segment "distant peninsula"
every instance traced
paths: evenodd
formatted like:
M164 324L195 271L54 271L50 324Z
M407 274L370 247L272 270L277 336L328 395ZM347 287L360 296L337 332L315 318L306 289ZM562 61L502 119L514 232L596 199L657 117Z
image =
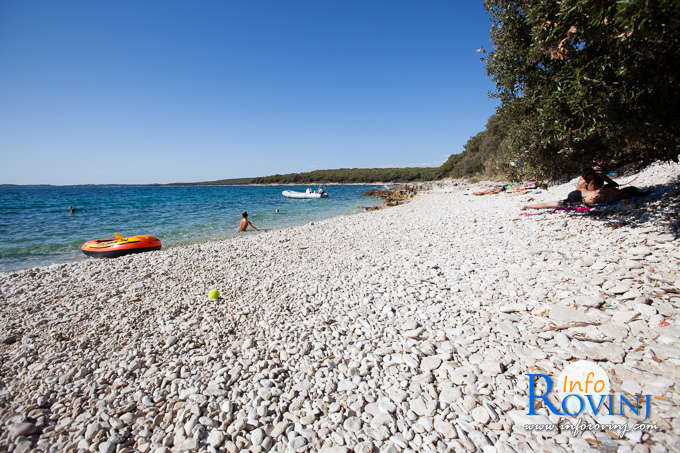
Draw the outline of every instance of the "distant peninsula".
M303 184L352 183L393 182L415 182L433 180L439 177L440 167L407 167L403 168L347 168L311 171L299 173L277 174L269 176L246 178L226 179L210 181L185 183L172 183L166 185L175 186L245 185L252 184Z

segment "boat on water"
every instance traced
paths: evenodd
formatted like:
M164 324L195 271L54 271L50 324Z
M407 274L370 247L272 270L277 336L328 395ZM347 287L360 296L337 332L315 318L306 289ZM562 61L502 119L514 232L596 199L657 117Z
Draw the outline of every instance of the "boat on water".
M89 240L82 245L81 250L85 255L93 257L112 258L135 253L139 253L161 249L161 242L156 237L149 235L143 235L131 236L126 238L117 233L114 238Z
M302 192L287 190L282 191L282 195L287 198L302 199L310 199L327 198L328 195L323 188L319 188L314 191L310 188L307 188L305 192Z

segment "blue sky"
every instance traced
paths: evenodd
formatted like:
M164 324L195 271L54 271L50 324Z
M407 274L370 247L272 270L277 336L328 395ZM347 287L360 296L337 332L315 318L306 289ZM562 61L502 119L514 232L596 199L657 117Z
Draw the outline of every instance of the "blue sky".
M440 165L450 154L460 152L468 138L481 130L497 104L487 96L493 87L475 49L489 46L489 21L481 2L321 1L143 1L98 2L5 0L0 3L0 154L5 165L0 166L0 183L28 184L149 183L208 180L330 168Z

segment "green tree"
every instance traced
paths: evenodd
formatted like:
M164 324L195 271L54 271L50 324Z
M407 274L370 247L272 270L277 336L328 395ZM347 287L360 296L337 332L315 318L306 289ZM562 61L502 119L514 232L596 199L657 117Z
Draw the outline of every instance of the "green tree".
M575 171L596 161L612 167L631 162L645 163L658 159L675 159L680 151L680 6L677 0L529 0L525 1L485 0L484 4L491 16L491 38L495 46L485 56L488 72L498 87L495 94L502 101L498 114L502 122L510 126L507 135L498 145L501 154L525 164L527 173L553 176Z
M500 117L493 114L489 119L484 130L470 138L465 145L462 153L451 155L447 161L440 167L438 176L460 178L482 174L489 177L502 176L507 174L509 157L503 153L501 145L507 136L510 125L503 123Z

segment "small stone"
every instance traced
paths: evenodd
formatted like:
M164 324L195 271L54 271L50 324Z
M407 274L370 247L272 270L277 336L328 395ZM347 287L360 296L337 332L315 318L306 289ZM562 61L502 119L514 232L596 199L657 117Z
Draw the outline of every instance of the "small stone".
M580 311L571 308L559 306L554 306L550 308L550 319L556 322L561 323L569 323L588 322L593 320L592 317Z
M124 414L120 417L120 421L124 423L125 425L129 425L133 424L136 418L135 414L129 412Z
M525 304L511 303L507 303L509 304L504 304L499 307L499 311L503 313L509 313L525 311L527 310L527 306Z
M472 410L471 415L473 419L482 425L486 425L490 420L490 416L487 410L484 406L478 406Z
M409 402L411 410L413 410L417 415L429 417L433 415L435 411L437 406L437 402L429 399L426 403L421 397L417 397L419 398L414 399Z
M205 416L203 416L198 419L198 422L202 425L207 427L210 428L217 426L217 423L209 417Z
M602 297L593 295L588 296L584 295L575 297L575 304L578 306L590 307L597 308L604 304L604 300Z
M674 345L657 344L653 344L649 346L656 356L656 357L662 360L666 360L673 359L677 360L680 359L680 348Z
M594 270L599 271L604 269L607 265L607 263L603 261L597 261L590 267Z
M21 436L27 436L36 432L36 426L32 423L26 422L21 423L17 423L9 426L8 431L11 438L15 438Z
M110 441L106 441L100 444L99 443L98 451L101 453L115 453L116 449L116 444Z
M577 342L586 354L586 359L593 360L603 360L610 361L614 363L622 363L625 355L625 351L620 345L614 344L603 344L585 341Z
M220 404L220 408L222 412L227 414L231 416L232 414L233 409L233 405L231 401L228 399L226 399Z
M372 453L374 449L373 443L369 441L363 441L365 442L360 442L354 446L354 453Z
M396 410L396 406L393 402L386 398L380 398L377 403L378 404L378 408L383 411L389 413L394 413Z
M114 430L119 430L123 428L124 427L124 423L119 419L115 417L110 417L108 420L109 423Z
M632 289L628 291L617 297L621 301L633 300L642 297L642 293L638 290L636 289Z
M198 440L193 438L187 438L182 442L181 447L182 450L187 450L192 451L198 449L199 443L198 445Z
M462 398L462 392L456 387L449 386L447 385L442 388L440 392L439 397L442 401L449 404L457 401Z
M651 254L651 252L648 248L644 247L633 247L635 248L631 248L627 251L632 255L641 256L647 256Z
M241 347L242 351L246 351L253 347L254 343L253 339L251 338L247 338L243 343Z
M1 341L2 343L6 345L10 345L16 343L21 337L17 335L6 335L8 336L3 337Z
M663 395L675 384L674 380L668 377L662 376L657 376L654 380L648 381L644 383L644 393L654 395Z
M229 453L237 453L239 449L238 448L235 443L229 440L227 440L224 444L224 449Z
M429 356L422 359L420 366L422 372L426 373L437 369L441 365L442 361L441 357L437 356Z
M444 438L449 439L457 438L457 433L453 425L449 422L445 421L438 417L435 417L433 425L435 430L436 431L441 434Z
M481 370L487 375L491 376L495 376L502 373L503 369L501 363L497 361L491 360L486 360L479 364Z
M633 380L628 379L624 381L621 386L621 389L626 392L632 395L638 394L641 393L642 389L639 383Z
M275 439L282 435L288 426L289 422L284 420L275 424L270 433L270 436Z
M424 331L423 327L415 329L405 331L403 335L409 338L415 339L420 337L420 336Z
M178 338L176 336L172 335L166 339L165 345L169 347L174 345L178 342Z
M338 383L337 390L339 392L348 392L354 389L355 385L351 380L347 379L343 379Z
M209 434L207 438L207 443L213 447L216 448L220 447L224 441L224 434L222 431L214 429Z
M391 387L388 391L388 395L393 402L399 403L403 402L406 398L407 397L407 393L403 390L397 387Z
M266 436L264 431L262 428L258 428L250 433L250 437L251 443L255 446L260 446Z
M612 323L619 324L626 324L637 318L641 314L637 311L617 311L612 317Z
M357 417L353 416L348 418L344 421L343 426L346 430L353 432L358 432L361 428L361 421L362 420Z
M29 440L23 440L16 443L14 448L13 453L28 453L31 451L32 447L32 442Z
M42 395L37 398L37 403L38 407L43 408L44 408L50 405L50 399L49 395Z
M86 429L85 436L85 438L90 442L101 428L100 424L97 422L93 422L89 424L88 425Z
M630 283L626 283L622 281L617 284L616 284L611 288L608 291L609 293L614 294L623 294L629 291L631 287Z
M590 257L582 257L580 261L583 266L588 267L592 266L594 262L594 260Z
M380 453L398 453L401 451L396 446L390 443L387 443L382 449L381 447Z
M312 414L310 414L300 418L300 423L305 426L313 424L316 419L316 416Z
M387 412L380 410L378 410L374 415L371 421L371 425L375 430L380 426L393 422L393 417Z
M209 384L206 388L204 392L205 396L223 396L227 394L227 391L223 389L219 388L219 386L215 384Z
M299 436L294 439L292 443L292 447L296 450L305 446L308 442L306 438L302 436Z
M655 236L652 236L652 238L655 242L660 243L664 243L671 242L675 240L675 236L672 234L665 233L663 234L659 234Z
M410 318L403 323L401 327L402 330L412 330L417 328L418 324L416 320L412 318Z

